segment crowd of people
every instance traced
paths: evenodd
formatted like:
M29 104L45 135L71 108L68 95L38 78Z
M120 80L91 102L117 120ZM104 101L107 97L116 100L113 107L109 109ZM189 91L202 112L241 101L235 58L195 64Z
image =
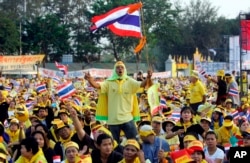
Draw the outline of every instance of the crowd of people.
M230 162L230 147L243 146L250 147L249 104L248 94L244 91L244 96L240 97L239 86L233 74L226 73L222 70L218 70L216 76L202 75L197 71L193 70L191 75L187 77L152 79L152 71L148 71L147 76L143 76L141 71L136 78L127 76L125 63L118 61L114 66L113 75L106 79L94 78L88 72L83 79L79 78L71 79L62 79L59 83L54 81L49 77L39 77L32 79L13 79L1 77L0 84L0 162L7 163L57 163L61 162L66 163L157 163L219 163ZM81 83L70 97L62 98L56 91L56 87L64 82ZM154 108L150 107L147 91L154 84L160 86L157 93L160 100L157 113L153 115L151 113ZM46 84L46 91L39 92L35 86L42 83Z

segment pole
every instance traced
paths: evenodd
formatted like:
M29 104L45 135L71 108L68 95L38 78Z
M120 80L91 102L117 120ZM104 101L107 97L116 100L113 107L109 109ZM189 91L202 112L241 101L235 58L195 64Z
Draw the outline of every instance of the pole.
M19 44L20 43L19 47L20 45L19 50L19 55L23 54L22 53L22 21L20 21L20 28L19 26L20 33L20 37L19 40L20 38L19 42L20 40Z

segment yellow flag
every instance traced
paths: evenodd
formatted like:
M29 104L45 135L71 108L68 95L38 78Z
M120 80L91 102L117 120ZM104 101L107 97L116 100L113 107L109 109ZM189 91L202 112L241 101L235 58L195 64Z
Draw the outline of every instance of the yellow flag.
M158 111L156 110L160 103L159 98L158 90L159 86L158 84L155 84L153 85L149 88L147 93L148 97L148 102L150 106L151 114L153 115Z

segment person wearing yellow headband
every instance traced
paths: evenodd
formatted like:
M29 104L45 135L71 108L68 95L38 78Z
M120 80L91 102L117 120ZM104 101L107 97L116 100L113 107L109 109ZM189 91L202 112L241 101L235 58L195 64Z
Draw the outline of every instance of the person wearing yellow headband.
M84 162L88 163L92 163L92 159L91 159L90 155L83 155L81 156L80 152L79 154L79 148L78 144L72 141L68 142L64 144L65 153L66 159L61 163L80 163Z
M134 121L138 121L140 118L138 103L136 94L140 87L144 88L152 84L151 78L152 74L152 71L148 71L147 77L144 81L140 82L130 77L128 77L127 72L125 65L122 61L118 61L114 66L112 76L100 84L94 81L93 77L91 77L90 73L85 73L85 79L89 82L91 86L99 90L99 96L97 108L96 113L96 119L102 121L107 121L107 125L108 124L113 136L116 141L119 141L120 135L120 131L123 130L127 139L136 138L137 132L136 127Z
M140 150L140 146L138 142L136 140L132 139L128 139L125 144L124 147L123 154L124 159L118 163L145 163L145 161L144 154L142 150Z

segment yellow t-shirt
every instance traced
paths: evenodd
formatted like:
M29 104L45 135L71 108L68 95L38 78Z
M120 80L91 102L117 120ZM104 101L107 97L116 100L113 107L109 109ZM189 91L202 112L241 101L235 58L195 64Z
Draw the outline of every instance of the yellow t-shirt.
M230 137L234 135L241 135L239 128L236 126L234 124L231 130L227 130L224 126L220 127L217 133L218 137L218 143L221 143L223 145L230 143Z
M133 95L137 92L140 87L141 83L131 78L129 78L119 81L118 80L114 81L106 81L102 83L101 84L101 93L106 93L108 98L108 117L107 124L113 125L122 124L130 121L133 120L132 109L133 111Z
M15 132L13 132L8 129L6 129L6 132L10 138L10 143L11 143L19 141L19 134L20 130L19 129ZM24 132L22 133L23 135L24 138Z
M204 86L201 81L198 80L197 82L193 83L190 84L190 93L191 91L190 98L190 103L192 104L200 102L202 102L203 98L203 97L206 93L206 90Z
M173 145L179 145L180 144L178 135L176 135L173 137L169 139L166 139L166 135L167 135L165 132L164 134L160 136L162 138L166 140L170 146Z

